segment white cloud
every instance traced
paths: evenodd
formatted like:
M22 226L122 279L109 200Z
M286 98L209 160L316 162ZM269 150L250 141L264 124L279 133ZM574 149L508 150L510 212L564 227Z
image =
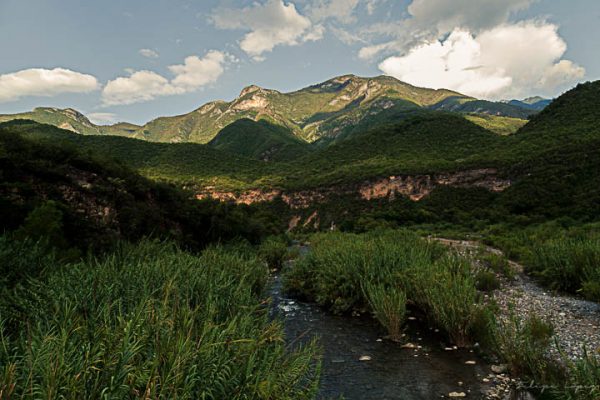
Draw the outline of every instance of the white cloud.
M225 64L229 61L236 61L227 54L223 52L213 50L208 52L202 59L196 56L190 56L185 59L183 65L177 65L169 66L169 70L176 76L171 82L174 87L182 88L186 91L195 91L200 87L216 81L223 74Z
M115 122L116 120L116 114L112 113L105 113L99 112L97 113L92 113L86 114L87 118L92 122L99 125L106 124L111 124Z
M158 52L154 50L144 48L146 49L141 49L139 50L139 54L147 58L158 58L159 56Z
M387 58L378 66L383 72L413 85L434 88L446 88L477 97L490 98L517 97L536 91L550 95L563 85L571 84L584 76L585 70L570 61L561 59L566 50L566 44L558 34L557 26L544 22L527 21L512 25L504 24L482 32L476 35L464 29L455 29L446 40L429 42L412 48L406 55Z
M202 58L191 56L187 57L182 65L173 65L168 67L174 77L170 80L154 72L145 70L132 72L129 77L120 77L108 82L102 93L103 105L109 105L130 104L152 100L157 97L181 94L195 91L208 84L216 81L223 74L226 64L235 60L230 56L223 52L211 50Z
M356 21L356 17L353 15L355 8L359 5L359 0L316 0L310 8L309 16L310 14L312 21L323 21L330 18L335 19L343 23L351 23Z
M268 0L264 3L254 3L250 6L242 9L222 8L215 10L211 17L213 24L220 29L236 29L250 31L240 40L240 48L249 55L257 60L262 59L264 53L272 51L276 46L285 45L292 46L308 41L319 40L323 34L323 26L314 26L308 18L298 13L293 3L286 4L281 0Z
M99 89L99 84L96 77L62 68L48 69L33 68L7 74L0 75L0 102L15 101L23 97L30 96L39 96L50 97L65 93L87 93Z
M373 59L382 53L403 52L416 46L446 36L457 28L461 28L475 34L502 24L506 23L512 14L525 9L538 0L478 0L475 6L473 0L412 0L407 9L408 17L395 22L386 22L378 23L360 31L360 35L371 40L377 38L381 43L376 42L366 46L359 51L359 57L366 60Z

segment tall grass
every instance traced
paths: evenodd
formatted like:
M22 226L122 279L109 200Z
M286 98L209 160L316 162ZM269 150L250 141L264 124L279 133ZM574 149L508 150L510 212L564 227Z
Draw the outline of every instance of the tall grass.
M379 231L361 235L334 233L316 235L311 239L312 251L292 269L285 272L284 284L288 292L310 299L334 312L343 313L355 309L367 309L373 312L378 320L390 331L391 337L399 331L397 324L401 322L404 311L403 292L409 302L424 311L434 324L446 331L452 341L461 346L470 343L476 321L485 307L481 303L467 260L447 252L441 245L428 242L407 231Z
M288 250L289 244L287 238L284 236L271 236L262 241L259 247L258 252L259 256L267 263L269 267L277 270L281 269L288 256Z
M404 291L400 289L381 285L376 285L366 284L364 290L370 306L377 320L387 329L390 339L394 341L400 341L402 336L402 327L404 323L406 311L406 303L407 299Z
M534 249L530 266L533 273L540 277L542 281L555 289L574 293L580 292L590 300L600 301L600 238L565 238L549 241Z
M314 398L319 368L314 344L292 351L286 349L281 323L269 320L265 307L260 305L267 274L265 264L246 251L213 247L196 256L181 251L172 245L146 241L136 245L122 245L119 250L101 260L92 258L84 262L55 268L53 272L15 288L11 296L0 300L0 384L0 398L60 398L69 399L98 398L296 399Z
M416 303L427 315L430 320L446 331L452 341L460 347L469 344L475 324L484 307L480 302L481 298L476 288L476 283L472 275L470 262L466 259L453 254L448 254L434 262L416 271L411 283L413 295Z

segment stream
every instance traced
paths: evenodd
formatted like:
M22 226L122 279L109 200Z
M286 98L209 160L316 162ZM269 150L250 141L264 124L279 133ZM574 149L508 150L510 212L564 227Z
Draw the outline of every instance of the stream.
M401 344L382 339L386 334L373 319L367 316L354 317L333 315L312 304L303 303L282 294L282 281L280 275L274 275L270 291L272 302L272 315L281 317L284 322L286 336L289 342L295 345L307 342L316 337L324 350L319 399L337 399L342 397L347 400L366 400L370 399L385 400L399 399L406 400L427 400L448 397L451 392L464 393L469 398L482 399L489 384L482 382L489 372L485 363L469 350L445 350L447 344L443 343L443 338L428 328L422 329L424 325L414 319L408 321L407 342L414 344L416 348L403 348Z

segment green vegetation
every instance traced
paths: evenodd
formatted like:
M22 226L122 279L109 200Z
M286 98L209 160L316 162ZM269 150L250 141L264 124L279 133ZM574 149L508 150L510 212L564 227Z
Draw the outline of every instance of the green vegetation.
M600 236L593 239L571 239L563 238L558 240L553 239L533 249L533 255L529 265L530 271L540 278L542 282L555 289L573 293L581 292L585 296L591 300L600 301Z
M267 399L314 399L319 369L315 346L311 345L290 352L285 346L281 323L269 320L267 309L260 305L268 273L264 265L246 249L213 247L196 256L184 252L172 245L144 241L137 245L124 244L112 254L67 265L51 261L40 255L30 255L30 259L46 260L38 266L46 270L46 274L29 280L11 292L3 291L0 303L0 393L7 398L138 398ZM1 256L21 251L20 244L3 237L0 241Z
M387 329L390 339L394 341L400 341L402 336L402 327L404 323L406 311L406 304L407 300L405 292L400 289L392 287L387 287L383 285L373 285L368 283L364 285L365 295L376 319Z
M271 268L278 270L282 268L289 255L289 249L288 251L289 244L287 239L282 236L271 236L263 240L258 249L258 254L267 264Z
M561 220L526 226L509 226L501 225L493 227L484 232L487 242L500 248L512 258L520 261L525 267L527 272L538 279L540 283L554 290L582 295L589 300L600 301L600 237L597 223L582 224L577 221L565 218Z
M500 135L512 135L525 125L528 121L524 119L492 115L476 114L467 114L464 118L488 130L496 133Z
M39 125L23 122L10 122L7 128L0 128L0 229L7 231L19 230L18 235L36 239L43 237L57 249L68 253L72 247L85 251L91 249L95 251L104 250L120 239L136 241L148 236L172 239L189 248L199 249L214 241L243 237L255 243L265 236L279 232L281 228L273 216L247 206L237 206L216 201L195 201L191 194L168 184L154 182L140 176L121 163L80 152L71 146L24 138L22 134L33 128L36 133ZM122 138L88 137L94 139L132 140ZM84 137L68 134L78 138Z
M223 128L208 144L209 146L221 150L259 160L270 161L276 160L281 161L288 161L296 158L309 152L309 144L293 135L291 131L283 127L270 123L264 119L257 122L247 119L241 119Z
M555 362L549 357L548 350L551 343L553 332L552 326L537 317L533 316L523 319L513 316L506 321L500 321L496 334L496 349L507 364L512 375L531 379L539 384L555 382L565 373L559 370Z
M284 287L291 293L312 300L334 312L343 313L356 309L369 309L389 332L392 338L397 338L404 315L404 305L406 301L417 306L433 323L446 332L451 340L458 345L463 346L471 342L477 324L485 311L471 275L470 264L456 255L448 254L437 245L429 243L406 231L380 231L361 235L335 233L314 235L311 239L312 251L292 269L285 273Z

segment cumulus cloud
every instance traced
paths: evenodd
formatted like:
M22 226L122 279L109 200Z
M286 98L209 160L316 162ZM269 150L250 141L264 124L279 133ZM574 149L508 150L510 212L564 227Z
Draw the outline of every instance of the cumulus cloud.
M154 50L145 48L146 49L141 49L139 50L139 54L147 58L158 58L159 56L158 52Z
M378 67L387 74L414 85L435 88L448 88L471 96L489 98L517 97L535 91L550 94L562 86L573 83L584 76L586 70L570 61L561 59L567 48L566 43L558 34L556 25L534 21L526 21L516 24L503 24L481 32L476 35L465 29L457 28L443 41L433 41L414 47L404 55L386 58Z
M214 10L211 19L214 25L220 29L244 30L249 31L240 41L240 48L249 55L257 60L261 60L264 53L272 51L276 46L285 45L292 46L308 41L315 41L321 39L323 35L323 27L319 25L314 26L310 19L300 14L293 3L286 4L281 0L268 0L263 3L256 3L243 9L222 8Z
M510 16L516 12L527 8L537 0L478 0L475 6L472 0L412 0L407 9L408 17L395 21L385 22L376 24L360 31L361 35L366 38L376 38L380 41L385 38L385 42L369 44L359 51L359 57L366 60L371 60L383 53L402 52L428 41L432 41L445 36L459 27L475 34L508 22Z
M7 74L0 75L0 102L4 102L15 101L23 97L30 96L39 96L50 97L65 93L87 93L99 89L99 84L97 79L93 76L62 68L46 69L34 68Z
M187 57L182 65L173 65L168 67L174 77L170 80L155 72L145 70L132 72L129 76L117 78L108 82L102 93L103 105L110 105L130 104L152 100L157 97L181 94L195 91L208 84L216 81L223 74L226 64L234 59L226 53L213 50L207 53L203 58L192 56Z

